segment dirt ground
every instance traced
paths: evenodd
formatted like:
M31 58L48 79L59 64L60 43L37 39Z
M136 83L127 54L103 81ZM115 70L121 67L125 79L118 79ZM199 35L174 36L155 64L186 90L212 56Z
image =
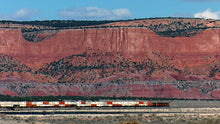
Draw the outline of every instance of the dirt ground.
M218 115L210 115L192 114L184 113L182 114L134 114L136 115L128 114L109 116L102 115L102 116L73 116L45 116L41 117L31 116L28 117L16 116L1 115L0 118L0 124L198 124L219 124L220 122L220 116Z

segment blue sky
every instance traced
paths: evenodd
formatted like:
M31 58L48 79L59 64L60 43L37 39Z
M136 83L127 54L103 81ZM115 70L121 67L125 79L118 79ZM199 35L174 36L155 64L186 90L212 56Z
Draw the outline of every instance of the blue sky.
M207 18L220 19L220 0L0 0L0 20L44 20L65 19L82 20L103 20L126 19L140 18L161 17L167 17L171 16L180 17L196 17Z

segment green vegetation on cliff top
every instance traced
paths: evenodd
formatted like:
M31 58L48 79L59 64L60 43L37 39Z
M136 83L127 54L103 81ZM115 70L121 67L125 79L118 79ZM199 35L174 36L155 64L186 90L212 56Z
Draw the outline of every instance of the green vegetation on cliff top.
M85 26L98 25L110 23L117 22L133 21L138 20L144 20L161 19L198 19L202 20L199 18L189 18L173 17L157 17L155 18L146 18L136 19L120 20L42 20L26 21L20 21L4 20L0 20L0 23L3 24L15 24L32 25L44 26L57 27L74 27Z
M164 37L182 37L180 36L186 37L190 37L195 35L208 28L204 23L199 21L203 20L205 19L191 18L182 18L169 17L165 18L149 18L141 19L121 20L102 20L98 21L82 20L57 20L29 21L14 21L4 20L0 21L1 24L17 24L28 25L32 25L32 27L24 27L21 29L24 37L27 40L33 42L39 42L43 39L40 40L36 38L35 34L31 33L31 35L28 33L30 32L38 33L45 30L54 30L78 28L106 28L110 28L125 27L123 28L130 27L149 28L157 34ZM115 26L107 25L103 25L101 24L105 24L117 22L122 22L140 20L152 20L155 19L159 19L158 21L162 21L160 19L173 19L172 23L166 24L162 23L164 22L159 22L154 24L148 25L140 24L136 25L136 24L125 26L121 26L119 25ZM197 19L198 21L196 25L192 24L193 23L189 20L188 22L181 21L177 19ZM46 26L44 27L38 27L40 26ZM212 27L215 28L217 27Z

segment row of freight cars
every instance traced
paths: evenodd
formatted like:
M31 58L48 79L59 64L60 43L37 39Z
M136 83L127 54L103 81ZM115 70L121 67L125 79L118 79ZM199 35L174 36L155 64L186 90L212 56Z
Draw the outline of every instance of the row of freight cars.
M119 106L130 107L140 106L145 107L154 107L169 106L169 103L153 103L150 101L35 101L31 102L27 101L0 101L0 107L6 107L10 108L21 107L121 107Z

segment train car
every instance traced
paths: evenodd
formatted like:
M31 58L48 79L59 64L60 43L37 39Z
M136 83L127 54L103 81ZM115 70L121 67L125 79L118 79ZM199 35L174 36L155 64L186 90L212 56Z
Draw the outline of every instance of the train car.
M155 107L158 107L169 106L169 103L153 103L154 108Z
M150 101L126 101L122 100L110 101L77 101L66 100L62 101L32 101L34 102L26 101L0 101L0 107L5 108L17 108L22 107L20 108L31 107L168 107L169 105L169 103L163 103L159 102L153 103Z

